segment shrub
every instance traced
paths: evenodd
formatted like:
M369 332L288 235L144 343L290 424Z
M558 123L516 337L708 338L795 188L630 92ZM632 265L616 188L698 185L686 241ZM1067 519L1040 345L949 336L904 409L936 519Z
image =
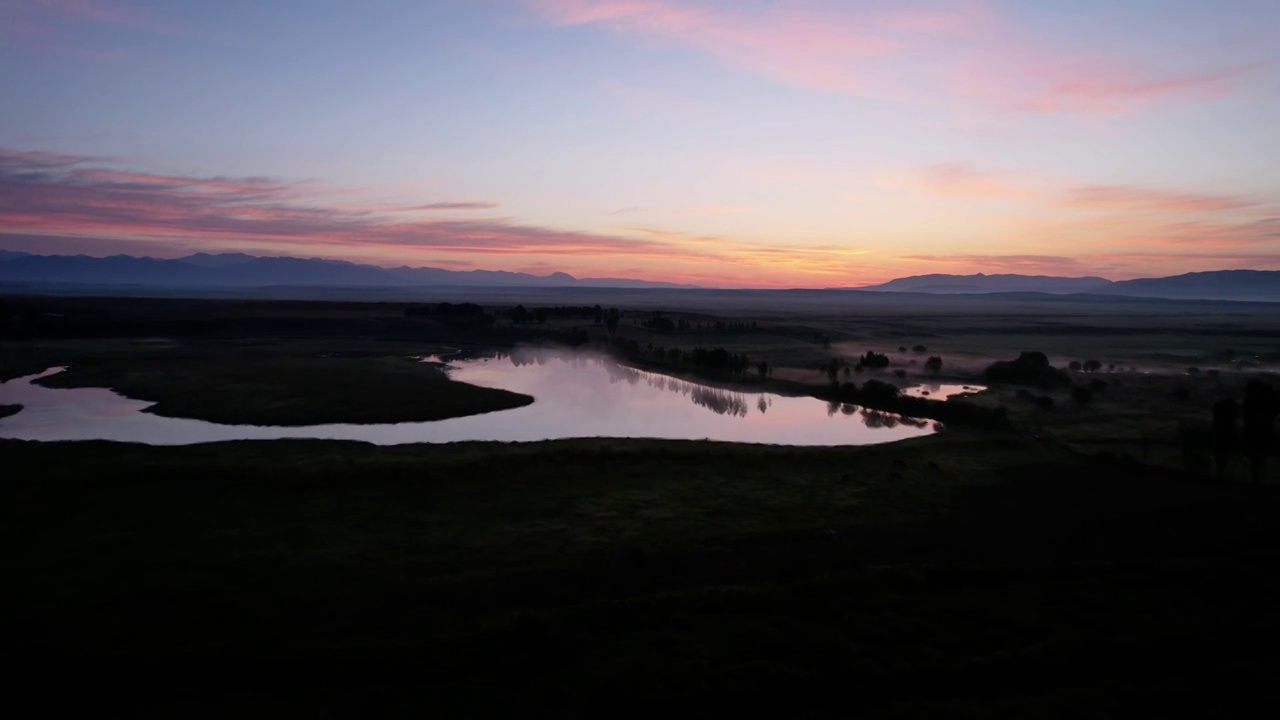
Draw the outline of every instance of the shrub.
M927 347L921 344L917 344L911 349L917 353L923 353L927 352Z
M935 373L940 372L943 364L942 358L939 356L932 356L925 362L924 366L927 371Z
M985 375L989 381L1042 386L1045 390L1070 383L1066 374L1050 365L1047 356L1040 352L1027 351L1021 353L1017 359L1009 361L999 361L986 368Z
M1074 372L1079 372L1082 368L1081 362L1077 360L1074 360L1069 362L1068 369Z
M1096 372L1102 369L1102 364L1099 360L1093 359L1083 362L1083 369L1087 372Z

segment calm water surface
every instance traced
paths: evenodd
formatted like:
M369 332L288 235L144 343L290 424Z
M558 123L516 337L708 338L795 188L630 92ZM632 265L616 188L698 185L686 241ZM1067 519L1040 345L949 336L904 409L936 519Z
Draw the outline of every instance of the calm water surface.
M144 412L150 403L127 398L106 389L52 389L31 382L61 369L0 384L0 404L20 403L26 407L19 414L0 420L0 437L36 440L101 439L167 445L246 439L310 438L356 440L383 445L424 442L485 441L525 441L585 437L695 439L793 445L855 445L881 443L930 434L940 428L934 423L810 398L730 391L626 367L597 356L524 350L513 355L449 362L447 371L454 380L527 394L535 398L533 405L479 415L428 422L373 425L338 424L295 427L224 425L195 420L160 417Z
M984 386L940 383L926 383L904 389L903 394L916 397L923 397L936 400L945 400L953 397L979 393L985 390Z

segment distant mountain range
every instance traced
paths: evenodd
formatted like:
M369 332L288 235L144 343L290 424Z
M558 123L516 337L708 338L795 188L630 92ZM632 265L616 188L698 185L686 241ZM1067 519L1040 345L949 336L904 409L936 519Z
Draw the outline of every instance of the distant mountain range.
M866 287L858 289L888 292L910 292L944 294L1010 292L1077 293L1089 293L1113 285L1112 281L1099 277L1081 277L1077 278L1010 274L987 274L965 275L931 274L895 279L880 285Z
M1004 274L947 275L943 274L922 275L896 279L880 285L848 289L852 290L941 294L982 294L1020 292L1059 294L1081 294L1186 299L1280 301L1280 271L1224 270L1192 273L1168 277L1113 281L1098 277L1063 277Z
M164 259L118 255L108 257L41 255L0 251L0 282L12 284L118 286L176 289L245 288L288 286L334 287L556 287L677 288L694 286L618 278L579 278L560 272L543 276L516 272L476 270L454 271L428 267L412 268L406 266L390 268L317 258L259 257L242 254L198 254L178 259Z
M0 283L33 287L79 286L173 291L265 288L278 287L411 289L418 288L554 288L677 289L697 286L617 278L578 278L560 271L546 275L486 270L456 271L427 267L388 268L319 258L261 257L237 253L193 255L175 260L119 255L109 257L38 255L0 250ZM1190 299L1280 301L1280 271L1228 270L1191 273L1170 277L1115 281L1099 277L1064 277L999 274L954 275L936 274L899 278L880 285L830 290L940 294L1047 293Z

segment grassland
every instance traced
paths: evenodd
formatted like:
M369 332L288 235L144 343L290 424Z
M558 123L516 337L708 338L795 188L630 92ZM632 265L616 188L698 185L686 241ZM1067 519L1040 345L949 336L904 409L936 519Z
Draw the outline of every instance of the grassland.
M1279 540L1273 529L1280 498L1273 486L1209 484L1175 473L1089 461L1017 434L950 433L891 446L817 449L765 448L689 442L601 441L380 448L347 443L279 442L160 448L99 443L0 443L8 467L32 470L5 473L4 523L16 545L5 557L7 648L24 662L10 678L30 692L47 684L89 695L102 707L137 715L486 713L556 712L569 717L756 711L786 716L1058 716L1215 707L1260 699L1276 669ZM32 692L46 713L73 697Z

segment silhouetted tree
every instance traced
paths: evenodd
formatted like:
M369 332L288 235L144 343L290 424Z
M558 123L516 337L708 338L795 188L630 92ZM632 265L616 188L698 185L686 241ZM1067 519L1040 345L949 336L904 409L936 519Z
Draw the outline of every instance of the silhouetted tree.
M757 370L760 377L763 378L767 377L769 370L769 364L765 361L760 361L757 366ZM762 410L763 413L763 407Z
M865 368L875 369L887 367L890 361L887 355L880 353L876 353L872 351L867 351L858 361L857 366Z
M926 370L932 373L936 373L940 372L943 364L943 359L939 356L930 356L924 365Z
M898 388L890 383L875 379L871 379L864 383L857 396L865 402L873 405L891 402L899 397L900 392Z
M1084 362L1082 368L1087 372L1098 372L1102 367L1102 363L1095 359L1091 359Z
M609 333L611 334L615 334L621 317L620 312L617 308L610 308L607 313L605 319L605 323Z
M1233 398L1222 398L1213 406L1212 445L1215 458L1217 475L1220 480L1225 478L1228 462L1236 444L1237 426L1237 421L1239 414L1239 406Z
M511 319L513 323L522 324L529 320L530 315L527 309L522 304L518 304L511 312Z
M1036 351L1023 351L1016 360L995 362L986 369L985 376L990 382L999 382L1034 385L1047 389L1068 384L1069 380L1065 373L1051 366L1047 357L1044 353Z
M595 324L602 324L604 320L604 311L602 307L598 304L593 307L593 320Z
M1277 399L1275 390L1271 384L1258 380L1252 380L1245 386L1242 415L1245 449L1251 464L1251 476L1254 481L1261 482L1265 474L1265 460L1273 440L1277 411Z
M652 330L666 333L673 332L677 329L675 322L668 318L662 317L660 313L655 311L651 317L642 323L643 326Z
M1082 369L1082 365L1080 361L1076 360L1069 361L1068 367L1069 371L1078 372Z

